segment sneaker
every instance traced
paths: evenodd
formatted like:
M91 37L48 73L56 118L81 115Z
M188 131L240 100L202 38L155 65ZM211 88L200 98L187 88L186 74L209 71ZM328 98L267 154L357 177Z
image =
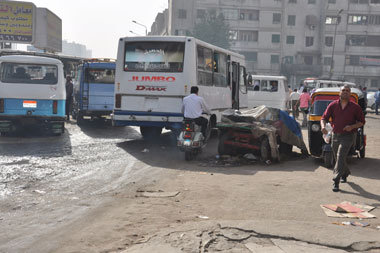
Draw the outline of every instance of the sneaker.
M347 176L342 176L341 180L339 181L342 183L346 183L347 181Z

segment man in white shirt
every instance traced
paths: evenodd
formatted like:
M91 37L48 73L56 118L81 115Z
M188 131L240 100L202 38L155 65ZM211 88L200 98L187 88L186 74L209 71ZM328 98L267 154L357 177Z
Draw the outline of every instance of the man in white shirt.
M293 117L296 119L298 119L299 113L299 103L300 95L297 91L297 89L293 89L295 90L290 94L290 98L292 111Z
M208 106L202 97L198 96L199 87L193 86L191 88L191 94L183 99L182 111L184 114L184 118L190 119L194 119L194 121L196 124L201 126L201 130L205 138L206 138L206 131L208 123L208 121L206 118L202 117L202 113L212 114Z

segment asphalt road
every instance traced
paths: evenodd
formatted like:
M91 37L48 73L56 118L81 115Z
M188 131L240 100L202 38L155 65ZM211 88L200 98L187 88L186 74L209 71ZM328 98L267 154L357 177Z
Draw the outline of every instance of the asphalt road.
M140 182L147 184L152 183L157 180L168 170L174 171L183 168L191 167L190 171L204 171L205 164L211 165L217 152L216 148L217 142L215 138L209 143L206 150L197 158L199 162L190 164L184 161L183 156L177 149L170 132L164 133L160 139L155 142L147 142L142 139L137 128L133 127L112 128L109 122L90 122L80 127L73 122L67 122L66 127L66 132L60 137L45 136L44 133L33 132L0 138L0 252L24 252L42 238L74 221L85 217L89 211L95 210L99 206L108 201L112 201L113 196ZM380 189L374 182L380 180L380 174L373 169L380 159L378 151L380 138L378 131L380 127L380 118L369 112L367 116L366 132L369 137L367 141L367 157L364 163L367 170L360 184L371 183L365 190L357 185L358 194L366 195L375 202L380 201L378 193ZM293 166L303 166L302 171L313 171L322 165L313 158L308 158L304 162L297 156L277 164L271 164L271 170L278 171L289 169ZM292 175L308 182L308 176L303 172ZM307 135L304 130L304 138L306 143ZM269 178L268 183L274 180ZM359 163L353 159L354 164ZM245 170L244 165L242 175Z

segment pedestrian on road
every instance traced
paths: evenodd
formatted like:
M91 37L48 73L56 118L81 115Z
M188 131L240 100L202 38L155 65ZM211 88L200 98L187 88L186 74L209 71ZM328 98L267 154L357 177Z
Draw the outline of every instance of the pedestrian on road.
M376 92L374 96L375 100L375 112L377 116L378 114L378 108L380 104L380 87L377 92Z
M309 111L309 107L311 100L311 98L308 92L308 89L306 88L304 88L299 100L300 104L300 109L303 114L303 119L301 127L306 127L307 125L307 115Z
M347 178L350 174L350 171L347 166L347 156L356 138L357 129L361 127L365 124L365 120L363 112L360 106L350 100L351 92L350 86L346 85L340 88L339 100L332 101L326 109L321 119L321 127L323 135L328 133L326 125L330 118L332 119L331 125L333 129L332 134L332 148L334 157L336 162L334 167L333 176L333 191L335 192L339 191L339 182L347 182Z
M299 105L300 95L297 91L297 89L293 89L295 90L290 94L291 107L293 116L296 119L298 119L299 113Z
M66 111L67 120L70 120L70 116L72 100L73 89L73 85L71 76L67 75L66 78L66 109L65 107Z

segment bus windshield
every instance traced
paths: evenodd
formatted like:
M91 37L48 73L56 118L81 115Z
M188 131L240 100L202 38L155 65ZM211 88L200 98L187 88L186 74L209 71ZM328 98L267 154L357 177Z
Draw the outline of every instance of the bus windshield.
M58 69L56 65L27 64L19 63L1 63L1 82L6 83L15 83L38 84L49 84L47 85L57 84L58 76Z
M94 69L88 68L90 69L86 69L85 82L90 83L99 83L110 84L114 84L115 78L115 70L113 69L104 69L92 68Z
M125 71L142 72L183 72L184 50L185 44L181 42L127 42L125 46L125 56L124 69Z

